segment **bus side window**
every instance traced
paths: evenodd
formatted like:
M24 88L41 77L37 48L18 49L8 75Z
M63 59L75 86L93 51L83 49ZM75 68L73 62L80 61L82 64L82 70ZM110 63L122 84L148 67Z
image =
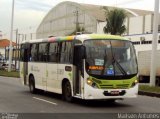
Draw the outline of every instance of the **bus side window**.
M28 54L27 50L28 52L27 48L27 44L22 44L20 50L20 60L24 62L27 62L28 60Z
M72 51L72 42L70 41L64 41L66 42L61 42L63 43L59 45L60 47L59 46L60 52L59 51L60 54L60 63L72 63L72 56L73 58Z
M28 51L28 61L32 61L31 51L32 47L32 44L30 44Z
M39 44L39 48L38 52L39 50L38 54L38 58L40 62L46 62L48 53L47 52L47 48L46 48L48 44L46 43L41 43Z
M20 61L24 61L24 45L21 45L20 54Z
M31 53L32 62L33 61L38 61L38 44L32 44Z
M58 46L58 43L50 43L49 48L48 58L49 62L57 62L58 60L58 50L57 52L58 48L57 50Z

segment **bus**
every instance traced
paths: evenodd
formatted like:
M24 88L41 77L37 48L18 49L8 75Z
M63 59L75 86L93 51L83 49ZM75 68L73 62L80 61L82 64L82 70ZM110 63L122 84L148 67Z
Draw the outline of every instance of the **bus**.
M118 99L131 98L137 97L138 91L138 80L137 75L138 69L136 56L134 47L131 41L126 38L120 36L100 34L81 34L81 35L58 37L52 37L44 39L40 39L27 41L23 41L21 44L20 61L20 74L21 80L24 85L28 85L31 93L35 93L38 89L50 92L61 94L66 101L72 101L73 98L78 98L86 100L93 100L106 99L114 101Z

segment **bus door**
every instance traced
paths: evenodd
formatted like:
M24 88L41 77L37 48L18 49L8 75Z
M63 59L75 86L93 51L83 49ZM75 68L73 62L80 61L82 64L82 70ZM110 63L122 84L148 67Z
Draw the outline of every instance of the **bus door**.
M73 54L74 57L73 58L74 72L75 70L74 75L73 84L74 92L75 96L77 94L81 94L81 81L83 81L83 62L81 49L82 45L75 45L74 48L74 56Z
M27 51L28 44L22 44L21 47L21 60L20 64L21 62L20 67L21 65L20 70L20 74L23 80L22 81L23 84L26 85L27 85L27 81L28 69L28 51L27 53L28 49Z

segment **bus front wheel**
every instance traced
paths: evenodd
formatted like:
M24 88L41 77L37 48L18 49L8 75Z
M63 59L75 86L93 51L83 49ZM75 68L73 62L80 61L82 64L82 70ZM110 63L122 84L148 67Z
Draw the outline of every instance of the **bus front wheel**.
M64 83L63 88L63 96L64 100L68 101L66 102L71 102L72 100L71 87L70 83L68 82L70 81L68 81Z
M29 81L29 88L31 93L34 94L36 93L35 82L34 77L32 76L30 76Z

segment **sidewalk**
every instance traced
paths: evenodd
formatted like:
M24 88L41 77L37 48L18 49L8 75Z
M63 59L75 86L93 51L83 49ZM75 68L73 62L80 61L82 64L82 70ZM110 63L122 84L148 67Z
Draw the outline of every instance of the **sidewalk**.
M138 91L139 96L140 95L144 95L154 97L156 97L160 98L160 93L147 92L143 91Z

